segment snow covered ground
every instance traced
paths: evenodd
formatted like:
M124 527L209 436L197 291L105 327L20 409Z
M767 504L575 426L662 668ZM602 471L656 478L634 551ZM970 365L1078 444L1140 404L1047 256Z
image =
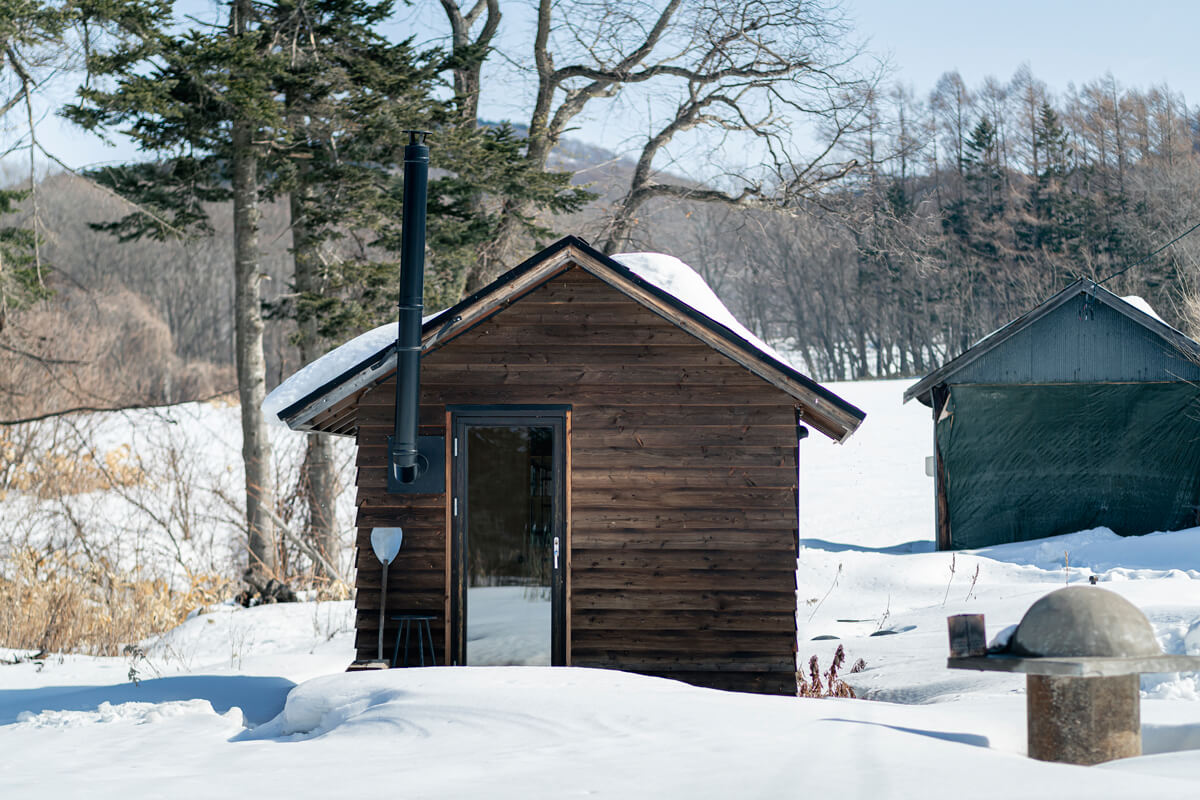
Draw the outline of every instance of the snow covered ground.
M738 695L616 672L540 667L434 668L343 674L353 652L349 603L300 604L244 610L230 605L212 607L128 658L51 657L39 663L0 664L0 786L13 796L168 797L246 796L320 798L382 793L405 798L653 797L678 798L1011 798L1200 797L1200 685L1195 674L1146 676L1142 681L1144 756L1088 769L1026 759L1022 677L946 670L946 615L985 612L990 634L1018 620L1034 599L1055 588L1094 576L1145 610L1167 652L1196 651L1200 634L1186 635L1200 615L1200 529L1124 540L1104 530L954 555L932 549L932 486L922 467L932 439L928 409L899 403L905 382L870 382L830 387L869 413L867 422L845 446L813 437L801 444L801 538L798 628L802 663L815 653L824 668L838 643L868 668L850 678L864 700L816 700ZM0 650L4 662L29 653Z
M5 431L6 437L16 430L21 438L0 438L0 445L9 446L9 459L19 446L39 454L16 467L33 475L53 473L69 475L74 467L77 486L65 486L56 491L4 491L0 485L0 550L15 550L23 546L100 556L117 570L163 579L185 589L190 575L236 575L246 559L243 538L237 527L244 518L244 484L239 407L218 401L185 403L174 406L59 417ZM280 424L271 427L272 473L282 494L295 496L305 439ZM335 463L342 485L353 485L354 442L339 436L334 441ZM351 541L355 507L353 491L341 493L335 511L346 541ZM349 571L350 553L342 553L342 571Z

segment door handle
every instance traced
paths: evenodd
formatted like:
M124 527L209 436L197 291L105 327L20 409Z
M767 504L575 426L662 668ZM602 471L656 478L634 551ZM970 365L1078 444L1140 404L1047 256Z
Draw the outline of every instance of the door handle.
M559 569L560 540L560 537L556 536L553 539L553 565L554 569Z

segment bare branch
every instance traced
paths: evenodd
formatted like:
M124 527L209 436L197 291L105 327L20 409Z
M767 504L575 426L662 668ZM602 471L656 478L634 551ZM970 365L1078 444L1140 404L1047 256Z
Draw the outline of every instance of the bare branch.
M84 181L152 219L160 225L180 238L186 238L186 231L182 230L148 208L125 197L119 193L81 173L68 165L54 154L44 148L39 142L33 143L41 153L71 175Z
M350 587L350 582L314 548L301 537L291 531L289 527L275 511L265 504L261 507L264 512L274 523L279 530L311 560L322 568L330 579L348 588Z
M111 406L80 406L18 419L0 420L0 427L9 427L82 413L91 413L151 409L161 407L155 404L135 404L115 408ZM196 402L207 402L228 396L234 389L229 389L202 398L198 398Z

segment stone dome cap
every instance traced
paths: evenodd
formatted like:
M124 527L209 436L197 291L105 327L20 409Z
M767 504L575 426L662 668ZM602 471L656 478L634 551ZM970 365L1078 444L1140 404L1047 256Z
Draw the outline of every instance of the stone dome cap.
M1028 610L1012 636L1009 649L1017 655L1040 657L1136 657L1161 656L1162 652L1149 621L1137 607L1116 593L1090 586L1075 586L1056 590L1036 601Z

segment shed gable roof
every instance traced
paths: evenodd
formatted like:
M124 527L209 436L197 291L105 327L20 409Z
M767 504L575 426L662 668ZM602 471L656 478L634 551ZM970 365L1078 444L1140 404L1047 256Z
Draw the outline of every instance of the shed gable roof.
M1200 378L1200 345L1136 305L1121 298L1092 281L1080 279L1030 311L980 340L972 347L920 380L903 393L905 402L915 397L929 406L932 389L946 383L1029 383L1182 380ZM1039 337L1039 331L1054 338L1076 314L1068 305L1078 298L1114 337L1124 337L1124 343L1079 336L1066 351L1057 350ZM1091 363L1062 363L1063 359L1090 359ZM1157 363L1144 363L1151 356ZM1006 358L1013 363L999 363ZM1050 363L1056 357L1060 363Z
M800 407L802 420L838 442L852 434L866 414L787 364L745 329L735 330L688 305L678 297L642 277L624 265L594 249L577 237L566 236L451 308L426 319L422 329L422 353L430 353L573 266L579 267L651 310L794 398ZM395 336L363 336L353 342L361 356L348 368L278 410L278 417L294 429L349 433L320 418L331 409L352 404L360 393L386 379L395 371Z

